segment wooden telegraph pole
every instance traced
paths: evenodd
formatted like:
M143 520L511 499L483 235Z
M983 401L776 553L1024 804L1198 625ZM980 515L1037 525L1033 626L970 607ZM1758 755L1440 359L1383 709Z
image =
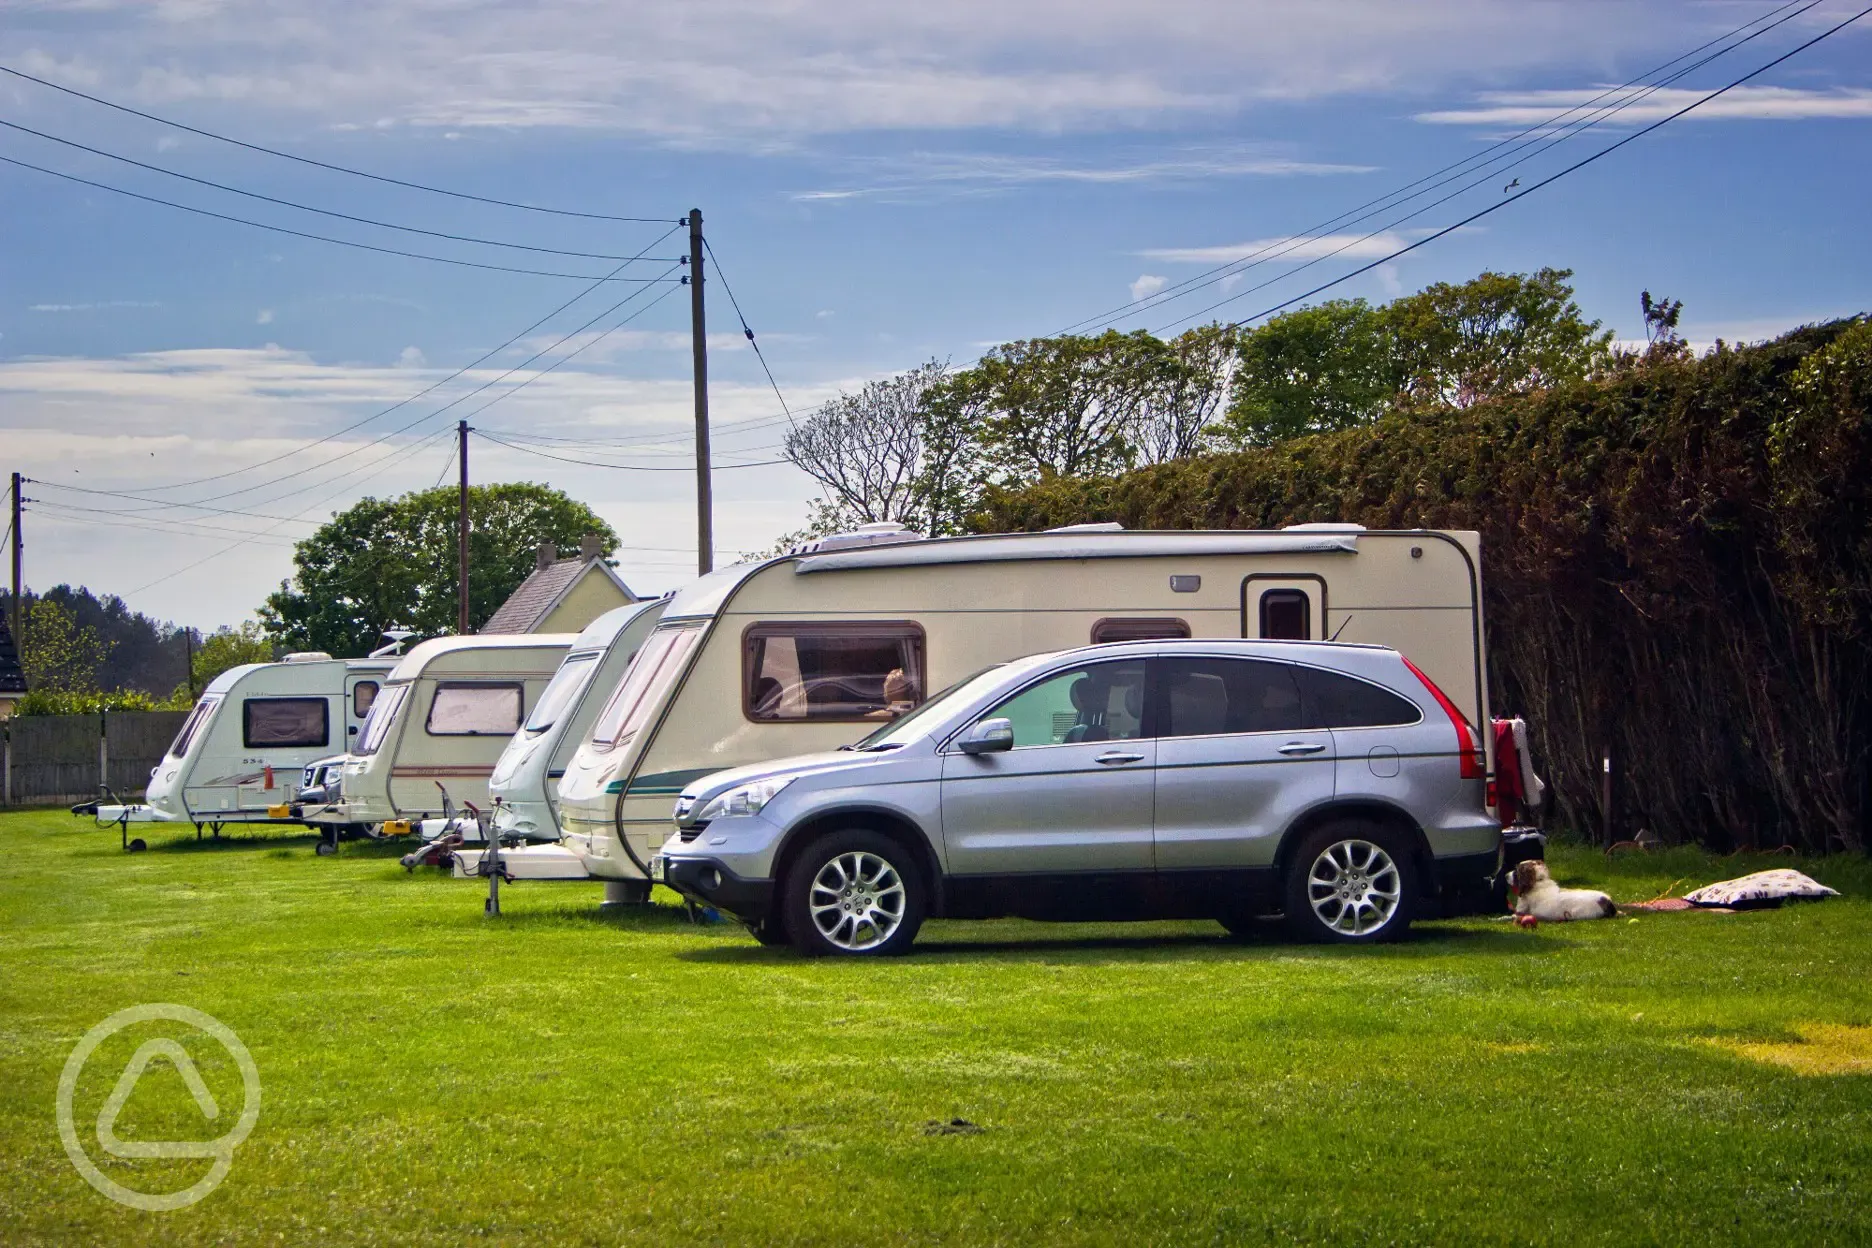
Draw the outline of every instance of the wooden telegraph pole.
M706 576L712 569L712 503L707 378L706 322L704 295L704 252L703 219L699 209L692 209L688 219L690 236L689 257L691 296L696 468L697 479L698 573Z
M458 422L459 496L458 537L458 633L465 636L470 633L470 600L469 541L470 533L468 436L470 429L465 419Z
M14 471L11 475L11 540L10 544L11 570L10 626L16 650L23 656L22 613L22 474Z

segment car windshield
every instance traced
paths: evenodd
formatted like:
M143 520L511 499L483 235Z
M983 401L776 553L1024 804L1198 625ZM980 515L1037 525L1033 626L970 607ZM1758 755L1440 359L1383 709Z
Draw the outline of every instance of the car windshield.
M584 688L595 670L597 654L571 656L563 662L544 691L525 725L527 734L537 734L549 729L570 706Z
M920 706L870 734L846 748L857 751L878 751L899 748L923 735L918 723L927 724L933 712L938 712L954 698L974 696L989 679L1001 671L1005 664L994 664L956 682L929 699Z

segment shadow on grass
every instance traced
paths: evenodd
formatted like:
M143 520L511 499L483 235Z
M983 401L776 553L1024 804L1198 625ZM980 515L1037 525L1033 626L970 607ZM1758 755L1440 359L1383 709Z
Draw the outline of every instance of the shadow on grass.
M945 923L945 931L920 938L907 956L912 960L953 961L991 957L1004 960L1050 960L1065 956L1077 961L1132 962L1202 958L1210 960L1257 960L1273 956L1399 960L1456 953L1494 957L1552 956L1564 948L1552 941L1538 942L1505 925L1500 929L1442 925L1417 926L1399 942L1361 946L1310 944L1287 939L1276 923L1238 937L1219 931L1159 931L1133 935L1113 934L1109 925L1086 925L1083 935L1071 934L1072 925L1037 925L1047 932L1028 938L1009 938L997 932L982 939L958 938L954 928ZM801 956L791 948L762 946L751 940L675 952L672 956L691 962L729 964L799 960Z

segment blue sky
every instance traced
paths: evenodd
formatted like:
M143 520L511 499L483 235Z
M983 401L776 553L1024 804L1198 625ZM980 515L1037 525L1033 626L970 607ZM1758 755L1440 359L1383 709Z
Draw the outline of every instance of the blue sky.
M436 0L308 5L261 0L0 0L0 63L181 122L343 165L496 198L668 221L699 205L719 259L794 409L935 356L964 363L1002 339L1052 333L1372 200L1776 9L1770 1L1459 0L1433 5L1374 0L881 4ZM0 163L0 468L29 474L28 584L68 581L126 595L135 608L204 627L245 618L290 569L290 541L357 497L427 486L452 470L446 428L500 395L472 424L561 453L681 470L688 450L688 309L681 287L650 284L626 311L667 295L625 328L593 343L623 312L497 381L632 291L600 290L459 379L349 434L344 428L446 379L582 291L586 284L380 255L213 221ZM1338 288L1374 299L1488 269L1573 268L1585 308L1624 337L1638 336L1640 288L1683 299L1692 341L1759 339L1801 322L1868 309L1872 251L1863 219L1872 177L1872 18L1732 94L1469 228ZM664 226L544 216L404 190L275 159L0 77L0 120L265 195L423 229L606 255L679 256L684 243ZM1212 316L1248 316L1488 204L1758 65L1856 10L1828 0L1666 89L1409 221L1402 210L1334 231L1197 298L1115 316L1116 325L1161 328L1233 294ZM681 471L627 472L548 460L479 442L475 478L546 480L593 504L623 535L622 571L644 593L680 584L694 564L691 480ZM596 275L614 263L402 235L213 191L14 131L0 131L0 156L236 216L432 255ZM709 289L719 461L771 460L785 424L717 283ZM716 534L722 555L763 547L803 522L811 482L788 467L719 472Z

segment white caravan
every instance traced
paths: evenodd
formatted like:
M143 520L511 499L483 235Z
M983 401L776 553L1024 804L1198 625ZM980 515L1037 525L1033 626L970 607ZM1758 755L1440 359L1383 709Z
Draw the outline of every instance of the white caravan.
M97 816L103 822L188 822L199 828L237 822L298 823L306 816L298 801L303 769L313 760L344 748L357 737L383 681L395 665L395 659L334 659L322 652L290 654L283 662L236 666L211 680L166 755L152 771L144 805L98 807Z
M357 826L380 833L407 831L406 823L445 813L443 790L457 807L469 802L484 810L489 806L488 782L497 758L536 704L576 636L568 633L444 637L417 644L390 672L338 776L338 793L326 792L324 807L306 807L306 817L324 825Z
M572 754L583 741L602 706L662 614L668 599L657 599L616 608L597 617L576 639L522 727L509 741L495 765L489 781L494 827L503 838L554 842L561 836L557 818L557 782Z
M1304 525L1278 531L1148 532L1093 526L1043 533L921 540L843 548L830 541L816 551L722 569L679 591L569 765L558 789L564 847L619 900L642 892L648 855L668 837L673 800L687 783L719 769L839 747L986 666L1028 654L1102 642L1192 636L1369 642L1395 646L1420 666L1461 709L1481 749L1488 749L1478 537L1474 532L1368 531L1349 525Z

